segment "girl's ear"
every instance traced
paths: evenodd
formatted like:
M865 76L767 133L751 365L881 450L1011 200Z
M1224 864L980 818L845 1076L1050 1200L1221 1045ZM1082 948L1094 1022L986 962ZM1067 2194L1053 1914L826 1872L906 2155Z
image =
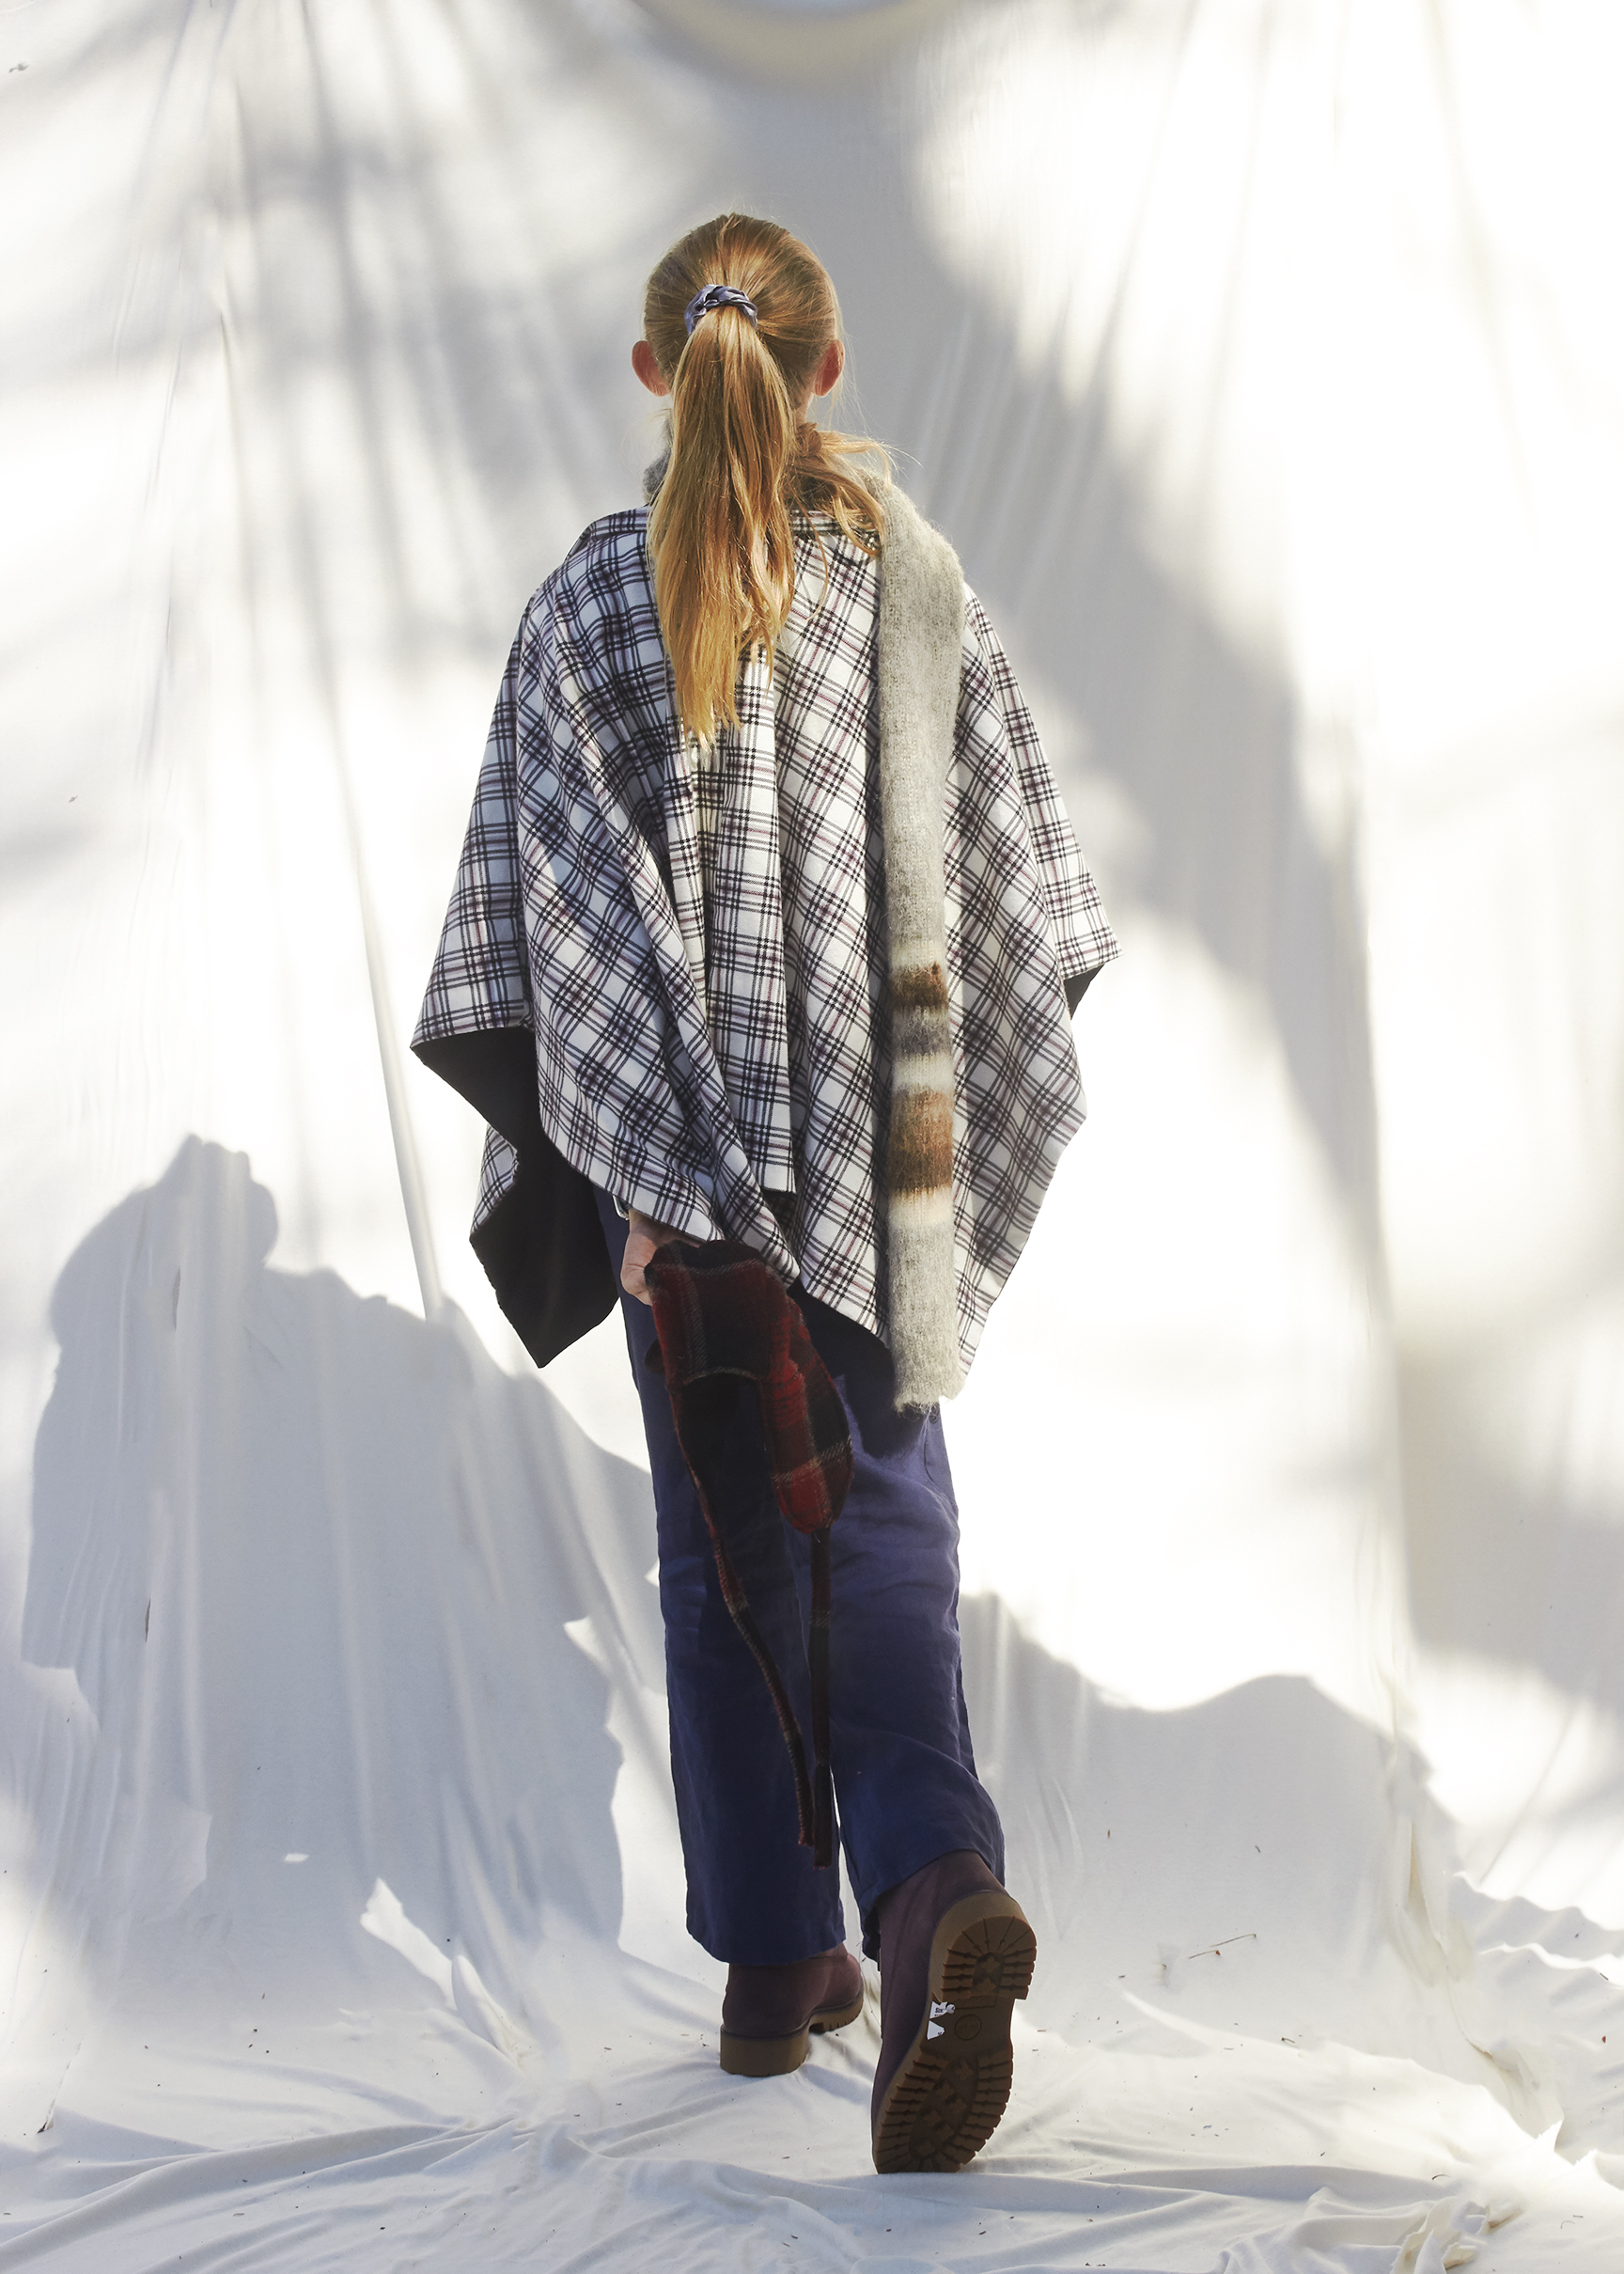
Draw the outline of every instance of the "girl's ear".
M830 342L819 363L812 383L812 394L820 397L832 391L842 376L845 359L845 350L842 342L837 337Z
M641 384L653 395L663 397L670 392L668 384L660 370L649 344L646 339L639 339L633 346L632 352L632 368Z

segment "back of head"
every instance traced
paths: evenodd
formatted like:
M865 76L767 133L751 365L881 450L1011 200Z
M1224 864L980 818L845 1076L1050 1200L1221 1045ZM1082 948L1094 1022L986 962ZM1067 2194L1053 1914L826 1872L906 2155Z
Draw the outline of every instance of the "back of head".
M877 500L842 462L878 450L871 444L821 432L800 418L820 362L840 330L839 307L828 274L808 249L776 223L730 213L696 227L671 248L648 280L644 334L672 393L670 459L648 521L660 623L673 663L679 716L687 731L708 742L721 723L737 723L736 674L742 650L760 643L771 657L795 588L792 516L813 510L828 511L850 538L872 551L883 522ZM689 314L696 299L722 285L747 298L755 314L733 300Z

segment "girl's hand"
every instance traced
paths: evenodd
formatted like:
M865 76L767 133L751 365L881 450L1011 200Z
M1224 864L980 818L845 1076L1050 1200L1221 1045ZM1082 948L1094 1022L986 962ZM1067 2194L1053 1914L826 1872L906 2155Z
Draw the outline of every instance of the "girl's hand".
M630 1212L630 1225L620 1273L620 1281L624 1290L645 1305L651 1305L651 1295L646 1285L645 1268L658 1247L669 1241L684 1238L683 1234L633 1208Z

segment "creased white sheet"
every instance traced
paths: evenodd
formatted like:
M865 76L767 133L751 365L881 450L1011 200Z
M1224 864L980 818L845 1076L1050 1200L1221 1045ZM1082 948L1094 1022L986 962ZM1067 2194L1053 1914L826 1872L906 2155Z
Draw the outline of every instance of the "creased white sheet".
M5 1294L0 1332L0 2268L508 2266L1401 2270L1617 2265L1624 2230L1619 1341L1621 392L1615 24L1596 8L1194 1L753 16L732 49L726 7L58 4L0 18L8 362L1 381ZM401 1046L442 913L493 686L521 603L588 517L630 498L651 432L626 361L646 269L680 227L729 204L778 212L826 255L844 299L861 408L966 560L1034 701L1126 948L1076 1022L1092 1109L949 1424L961 1505L970 1711L1042 1952L1007 2122L968 2172L882 2183L867 2159L872 2014L786 2079L743 2085L714 2065L720 1969L683 1937L647 1485L615 1323L536 1381L463 1246L479 1133Z

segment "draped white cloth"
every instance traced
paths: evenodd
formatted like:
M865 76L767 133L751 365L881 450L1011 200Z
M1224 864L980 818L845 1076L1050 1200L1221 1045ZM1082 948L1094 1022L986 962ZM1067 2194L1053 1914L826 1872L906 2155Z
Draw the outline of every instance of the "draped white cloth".
M710 0L64 0L4 16L4 628L5 1281L0 1490L0 2267L586 2266L1335 2270L1619 2263L1624 1942L1624 329L1618 320L1620 22L1600 0L1152 0L824 12ZM882 2183L867 2167L868 2026L820 2046L796 2078L735 2084L714 2067L717 1969L682 1937L647 1491L614 1324L538 1382L505 1334L462 1239L479 1129L406 1055L512 620L586 522L634 498L650 431L626 361L647 268L679 228L728 205L776 212L813 240L842 290L858 395L841 416L895 443L1008 645L1125 947L1077 1017L1091 1107L950 1422L963 1521L970 1711L1041 1951L1008 2120L965 2174Z

